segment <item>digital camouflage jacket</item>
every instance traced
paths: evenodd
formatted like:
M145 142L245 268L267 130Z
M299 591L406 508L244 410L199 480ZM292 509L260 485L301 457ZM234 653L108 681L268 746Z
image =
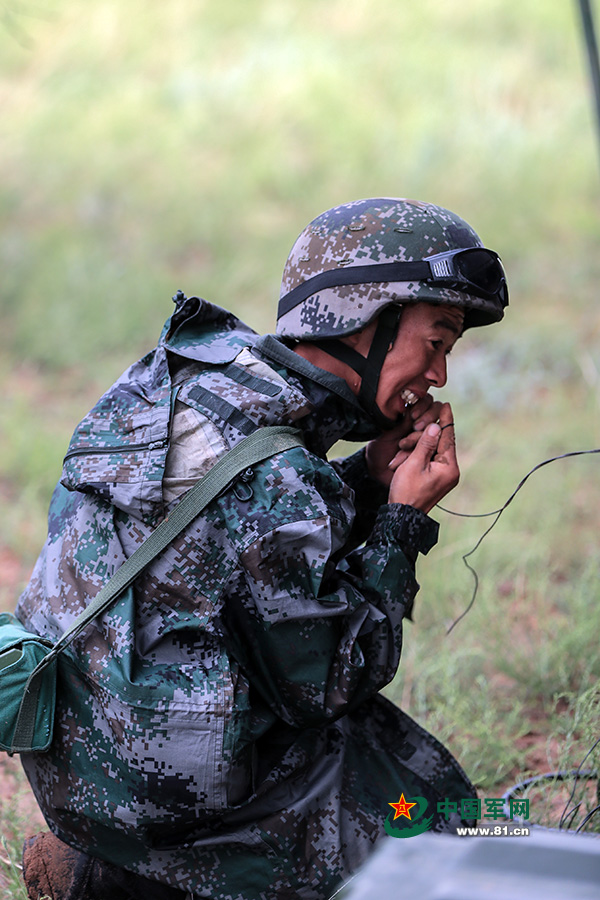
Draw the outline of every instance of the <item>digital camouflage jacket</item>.
M75 430L50 507L48 538L16 611L21 621L39 634L58 639L89 600L214 460L252 431L266 424L292 424L301 429L306 445L269 458L220 495L68 650L61 663L54 739L49 752L23 755L23 765L51 829L71 845L151 878L213 900L326 899L366 858L400 794L425 797L435 830L454 830L461 817L437 814L437 801L471 799L474 789L447 750L377 692L393 678L400 660L403 616L409 616L416 590L414 559L437 541L437 524L411 507L385 504L386 491L368 478L362 452L329 464L325 454L340 437L365 437L368 423L345 383L308 363L272 335L260 338L232 315L202 300L181 297L156 349L126 371Z

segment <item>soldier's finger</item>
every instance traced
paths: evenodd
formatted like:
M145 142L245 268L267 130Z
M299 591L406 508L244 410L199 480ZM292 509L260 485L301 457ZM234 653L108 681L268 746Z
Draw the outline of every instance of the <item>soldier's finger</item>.
M438 444L442 433L440 425L436 423L430 423L422 434L412 454L418 458L423 468L426 467L438 449Z
M420 432L414 432L401 439L398 443L398 447L402 450L411 450L415 447L419 440L421 436Z
M438 400L429 405L427 409L419 413L415 418L413 427L415 431L423 431L430 422L435 422L439 417L442 405Z
M455 426L453 414L450 404L446 403L441 408L439 416L440 433L437 454L440 455L447 452L454 454L456 441L455 438Z

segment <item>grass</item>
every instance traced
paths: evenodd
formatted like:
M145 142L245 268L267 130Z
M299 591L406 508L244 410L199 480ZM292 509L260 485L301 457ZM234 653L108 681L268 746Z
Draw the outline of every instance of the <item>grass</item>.
M529 799L531 814L535 815L535 823L546 827L600 834L600 817L597 812L600 802L600 758L598 734L598 722L600 718L600 683L596 682L594 686L583 692L571 691L558 699L565 701L562 714L559 718L555 745L549 748L548 755L551 773L538 773L529 779L514 795Z
M16 862L17 854L17 849L9 845L7 840L4 837L0 843L1 850L3 854L0 858L0 884L6 893L5 896L9 897L13 900L28 900L27 895L22 878L22 866Z
M272 330L280 273L289 248L307 221L330 205L363 196L413 196L453 208L476 226L486 244L500 251L509 272L511 303L503 325L466 335L451 357L449 385L442 394L456 409L462 482L444 504L457 512L480 513L499 508L531 467L553 455L600 446L600 316L596 296L600 273L597 243L600 181L585 57L574 4L542 4L535 0L424 0L417 4L258 0L217 4L103 0L5 0L0 3L0 319L0 496L5 513L0 522L0 606L11 609L44 540L46 509L71 430L97 397L131 361L153 346L178 287L232 309L259 331ZM456 518L440 511L441 542L418 567L422 588L398 677L389 690L414 715L450 745L482 792L491 792L545 768L576 767L598 734L598 662L597 546L599 495L596 455L556 462L534 474L472 557L481 582L474 607L447 637L446 631L472 598L472 578L462 561L491 520Z
M3 789L0 801L0 820L2 824L2 834L0 838L0 890L5 900L27 900L27 894L22 879L22 867L21 863L23 839L25 835L31 833L31 828L37 817L31 814L31 797L23 774L15 760L8 765L2 763L0 772Z

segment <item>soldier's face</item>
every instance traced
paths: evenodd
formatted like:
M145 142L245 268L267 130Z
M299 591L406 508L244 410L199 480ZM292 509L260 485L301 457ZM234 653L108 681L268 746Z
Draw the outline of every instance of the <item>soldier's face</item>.
M378 386L376 401L381 412L390 419L396 420L404 413L406 406L412 405L425 396L432 387L442 387L447 381L447 356L462 333L464 314L460 307L419 303L404 305L396 338L384 361Z

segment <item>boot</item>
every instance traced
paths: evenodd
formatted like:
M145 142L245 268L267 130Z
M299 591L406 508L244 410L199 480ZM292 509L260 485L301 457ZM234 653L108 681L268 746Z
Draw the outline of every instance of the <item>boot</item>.
M176 889L145 878L71 848L50 832L41 832L25 841L23 853L23 876L29 900L107 900L185 900L186 894Z

